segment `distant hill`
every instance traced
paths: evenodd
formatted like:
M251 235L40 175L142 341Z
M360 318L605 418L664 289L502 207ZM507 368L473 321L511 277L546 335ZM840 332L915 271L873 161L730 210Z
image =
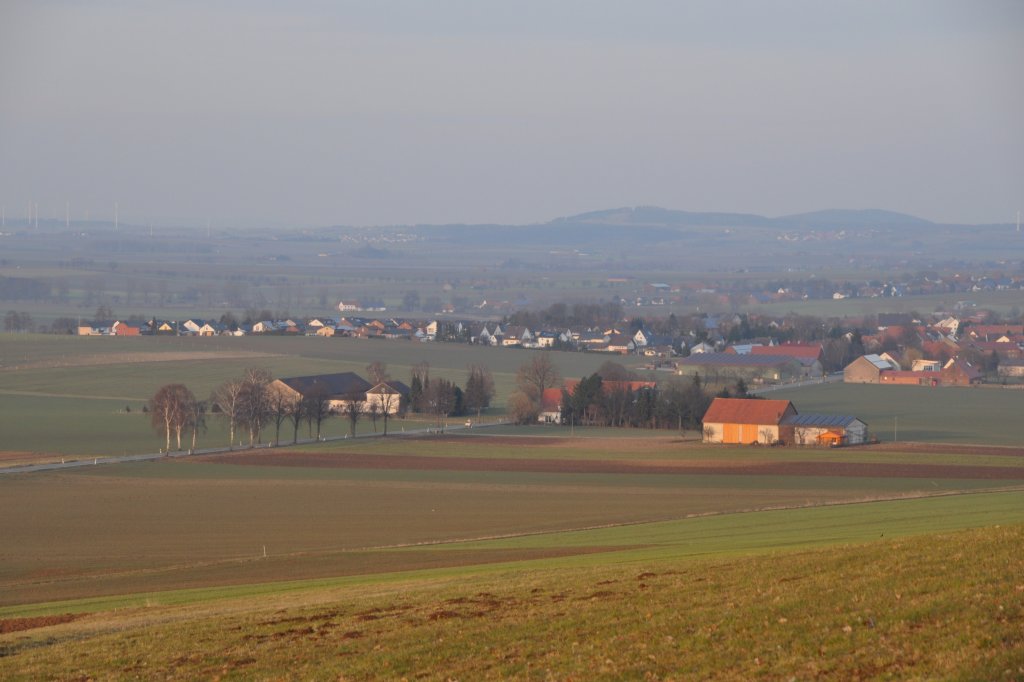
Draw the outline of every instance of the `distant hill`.
M884 227L926 227L935 225L930 221L906 214L878 209L850 210L846 209L831 209L771 218L754 214L719 212L692 212L646 206L636 207L625 207L584 213L552 220L547 225L606 225L660 227L773 227L783 229L829 229Z
M557 218L548 224L594 224L660 226L664 227L683 226L765 226L771 225L771 220L762 216L751 214L719 212L691 212L657 207L644 206L640 207L627 207L590 212L568 217Z
M919 227L934 226L933 222L911 215L879 209L852 210L846 209L832 209L785 216L773 219L772 222L781 226L786 226L818 228L869 227L875 226L898 227Z

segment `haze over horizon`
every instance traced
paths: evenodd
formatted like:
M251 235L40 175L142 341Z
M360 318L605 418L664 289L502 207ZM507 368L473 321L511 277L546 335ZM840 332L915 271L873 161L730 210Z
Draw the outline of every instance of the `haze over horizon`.
M281 6L268 0L164 3L103 0L87 3L13 1L0 10L0 202L9 221L38 203L40 218L63 217L67 201L73 218L111 219L116 201L123 222L230 226L379 225L429 223L534 223L594 210L640 205L778 216L832 208L881 208L944 223L1008 223L1024 205L1024 95L1018 70L1024 62L1024 4L1010 1L782 2L554 2L357 3L310 0Z

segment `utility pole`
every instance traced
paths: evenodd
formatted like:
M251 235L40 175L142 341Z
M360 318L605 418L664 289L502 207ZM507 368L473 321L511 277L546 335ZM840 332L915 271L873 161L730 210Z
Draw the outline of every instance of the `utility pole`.
M898 417L894 415L894 442L898 442Z

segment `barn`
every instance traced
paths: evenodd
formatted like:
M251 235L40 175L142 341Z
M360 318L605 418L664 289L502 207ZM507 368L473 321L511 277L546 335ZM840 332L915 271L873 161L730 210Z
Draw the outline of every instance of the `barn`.
M798 445L822 445L831 446L861 444L867 442L867 424L854 416L842 415L796 414L783 419L780 425L780 441Z
M775 400L716 398L703 417L704 443L749 444L768 444L783 443L799 445L821 445L830 446L860 444L868 441L868 431L866 423L856 417L843 415L799 414L790 401Z
M789 400L767 400L720 398L715 398L703 418L704 443L715 443L749 444L754 443L771 444L780 440L780 425L784 418L798 414Z

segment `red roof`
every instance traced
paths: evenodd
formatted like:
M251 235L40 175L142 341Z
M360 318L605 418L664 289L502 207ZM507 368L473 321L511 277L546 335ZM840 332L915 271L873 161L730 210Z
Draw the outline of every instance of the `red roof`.
M790 344L784 344L776 346L752 346L750 352L754 355L765 355L786 356L800 358L817 359L822 353L822 346L815 344L810 345Z
M558 388L548 388L543 391L541 399L541 412L557 412L561 410L562 389Z
M656 382L652 381L630 381L602 380L602 390L603 394L607 395L616 391L622 391L635 392L642 389L652 389L656 387ZM580 379L566 379L564 382L564 388L571 396L580 382Z
M704 423L729 423L763 425L777 425L789 411L796 415L796 411L789 400L768 400L724 398L715 398L703 418Z

